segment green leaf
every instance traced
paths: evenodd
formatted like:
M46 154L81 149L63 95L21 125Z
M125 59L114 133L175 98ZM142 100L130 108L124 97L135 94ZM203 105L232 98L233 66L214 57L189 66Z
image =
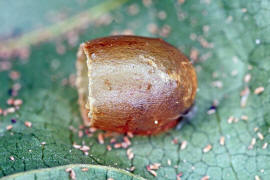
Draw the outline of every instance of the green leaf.
M117 179L130 180L143 180L143 178L134 175L128 172L123 170L110 167L101 166L95 165L80 164L76 164L74 165L70 165L62 166L51 168L47 168L20 173L19 173L5 177L3 180L24 180L22 179L29 180L33 179L37 180L56 179L69 179L70 176L71 178L71 170L72 172L73 170L72 175L74 174L76 179L87 179L106 180L109 178Z
M0 68L10 63L13 67L8 70L0 70L0 108L5 109L9 106L5 103L10 97L9 90L17 81L22 87L16 98L22 99L23 103L17 111L6 116L0 115L0 177L30 170L60 166L70 164L95 164L114 167L128 170L135 166L133 173L147 179L176 179L177 175L181 175L181 179L200 179L208 175L212 179L254 179L256 175L261 179L267 179L270 175L269 156L270 152L268 144L270 140L269 130L270 124L270 60L270 31L269 27L270 21L269 0L256 0L249 2L242 0L229 1L189 0L184 2L180 1L160 1L152 0L152 4L148 4L149 1L95 1L83 4L64 4L70 11L63 20L56 22L49 22L39 14L51 12L57 13L63 2L48 2L46 6L35 4L33 0L27 1L35 7L32 17L27 6L19 3L2 6L5 2L0 2L0 19L5 20L5 26L0 32L0 55ZM75 75L75 66L76 54L79 43L102 36L130 31L137 35L157 37L161 37L180 49L188 56L193 58L197 73L199 86L195 104L196 114L180 129L176 128L165 133L155 136L143 137L137 136L131 139L131 148L134 155L133 160L128 160L126 148L115 149L110 137L105 139L104 145L98 142L98 134L103 132L99 130L89 137L85 132L81 138L80 126L82 122L77 103L77 91L72 85L63 85L63 80L70 79ZM156 163L161 163L156 178L147 170L147 166ZM73 143L90 146L89 154L85 155L81 150L72 147ZM11 80L9 75L12 70L20 72L21 76L18 80ZM11 33L16 28L22 29L21 36L15 36ZM209 111L214 102L218 102L216 112ZM259 87L264 87L264 91L259 94L253 92ZM15 10L28 16L9 14ZM250 92L244 96L240 96L241 92L248 88ZM123 142L123 134L116 137L117 142ZM31 128L24 126L26 121L33 123ZM14 52L18 53L23 60L14 56ZM107 145L111 145L113 150L107 151ZM25 53L30 46L30 57ZM248 74L251 78L250 82L245 81ZM5 129L9 125L14 127L10 130ZM16 119L16 123L12 124L11 119ZM224 136L224 146L220 141ZM91 17L81 21L84 16ZM13 21L7 21L8 16ZM154 33L156 25L158 32ZM183 141L187 143L185 149ZM10 57L7 61L4 56Z

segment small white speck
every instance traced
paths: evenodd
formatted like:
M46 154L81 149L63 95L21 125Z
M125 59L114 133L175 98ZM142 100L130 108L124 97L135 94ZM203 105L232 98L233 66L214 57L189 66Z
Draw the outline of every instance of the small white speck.
M180 149L183 150L187 147L187 141L183 141L181 144L181 145Z
M231 73L232 76L236 76L238 73L238 71L237 70L233 70Z
M260 94L264 91L264 87L261 86L259 87L254 90L254 94Z
M256 39L255 43L256 41L256 44L260 44L260 39Z
M236 56L235 55L232 59L234 63L238 63L239 62L239 58Z
M220 145L224 146L223 145L225 144L225 138L226 137L222 136L220 138Z
M14 161L16 159L12 156L10 156L10 160Z
M153 122L156 124L158 124L158 121L156 120Z
M218 88L222 88L223 86L223 82L218 80L217 81L213 81L212 84L214 87Z
M93 54L92 52L91 57L93 60L96 58L96 54L94 53Z
M245 13L247 12L247 9L246 8L242 8L242 12Z
M215 109L211 109L207 111L207 114L210 115L215 113L217 111Z
M171 165L171 160L169 159L168 158L167 162L170 167Z
M212 145L208 144L203 150L204 154L205 153L209 152L212 148Z
M263 141L264 137L263 134L259 132L258 131L257 135L261 141L262 139Z
M226 20L226 23L232 23L230 22L234 19L233 18L232 16L228 16Z
M250 145L248 147L249 151L251 149L253 149L253 148L256 143L256 138L252 138Z
M263 144L262 149L266 149L268 145L267 141L266 143Z
M261 180L259 176L257 174L255 177L255 180Z

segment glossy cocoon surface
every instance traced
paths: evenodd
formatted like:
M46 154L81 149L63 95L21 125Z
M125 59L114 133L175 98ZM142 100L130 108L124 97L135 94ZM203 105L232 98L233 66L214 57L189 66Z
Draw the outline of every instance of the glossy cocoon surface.
M134 36L111 36L97 39L81 44L78 52L77 67L77 85L79 96L79 101L81 112L85 125L94 127L105 130L123 133L127 132L131 132L135 134L148 135L163 132L176 125L179 117L185 111L193 104L195 98L197 86L197 80L195 71L192 65L186 57L176 48L167 43L161 39L150 38Z

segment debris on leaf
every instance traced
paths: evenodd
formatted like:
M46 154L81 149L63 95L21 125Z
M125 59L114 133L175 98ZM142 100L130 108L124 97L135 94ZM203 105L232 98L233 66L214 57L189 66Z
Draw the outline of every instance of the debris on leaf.
M253 148L256 143L256 138L252 138L250 145L248 147L249 150L253 149Z
M261 94L264 90L264 87L261 86L259 87L254 90L254 94L259 95L257 94Z
M211 178L209 176L205 176L200 179L202 180L209 180Z
M26 122L24 123L26 127L32 128L30 127L32 127L32 123L28 121L24 121Z
M259 132L258 131L257 135L260 140L263 140L264 138L263 134Z
M98 140L99 144L104 144L104 138L103 133L99 133L98 136Z
M76 175L74 170L72 168L68 168L64 171L68 172L71 179L74 180L76 179Z
M248 121L248 116L244 115L243 116L242 114L241 119L246 121L247 119Z
M81 168L81 171L84 172L88 171L88 168Z
M180 149L183 150L187 147L187 141L183 141L181 144L181 145Z
M7 127L6 125L6 130L10 130L14 127L12 125L8 125Z
M154 170L158 170L160 168L161 164L159 163L153 163L155 164L151 164L146 167L147 168L147 172L148 170L152 175L156 177L157 175L156 171Z
M208 144L203 150L204 154L205 153L209 152L212 148L212 145Z
M248 83L251 79L251 74L246 74L244 78L244 82Z
M134 158L134 153L133 153L131 148L127 149L127 153L126 151L129 161L130 160Z
M259 176L257 174L255 177L255 180L261 180Z
M10 160L14 161L15 160L14 156L10 156Z
M225 142L225 138L226 137L222 136L220 138L220 145L224 146Z
M268 145L268 144L269 143L265 142L262 147L262 149L266 149Z

